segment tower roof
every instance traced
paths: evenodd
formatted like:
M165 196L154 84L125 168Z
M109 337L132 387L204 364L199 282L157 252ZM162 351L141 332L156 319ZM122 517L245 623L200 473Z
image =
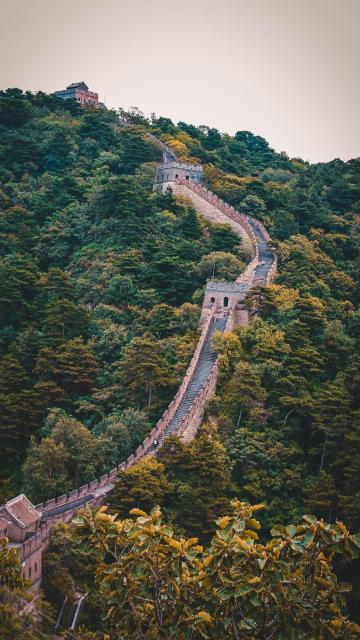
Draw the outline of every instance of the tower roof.
M67 86L66 89L72 89L76 88L88 91L89 89L89 88L84 81L79 82L73 83Z
M41 513L37 511L32 504L24 494L20 494L20 495L5 503L1 509L0 513L5 519L9 518L21 528L26 528L36 523L41 517Z

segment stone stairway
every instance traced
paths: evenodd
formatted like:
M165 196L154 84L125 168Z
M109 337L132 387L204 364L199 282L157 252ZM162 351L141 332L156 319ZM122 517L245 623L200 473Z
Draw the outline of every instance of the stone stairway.
M215 318L212 324L202 350L200 358L183 399L174 416L158 442L157 448L163 440L163 439L179 430L184 419L185 419L201 389L208 379L213 366L216 361L217 355L211 348L211 339L215 331L224 332L228 317Z
M255 282L262 282L266 283L266 278L268 274L274 259L274 256L271 250L269 249L267 240L264 237L263 233L261 229L253 218L248 217L248 221L253 230L256 237L259 253L259 263L255 269Z

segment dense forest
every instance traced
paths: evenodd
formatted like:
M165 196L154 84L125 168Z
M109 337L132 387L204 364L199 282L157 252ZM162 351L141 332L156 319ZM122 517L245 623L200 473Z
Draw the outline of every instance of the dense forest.
M2 499L23 488L36 503L102 474L133 451L168 404L182 378L197 341L197 329L203 288L215 257L221 274L234 278L244 266L237 236L228 227L205 225L188 205L175 202L171 195L152 194L153 172L162 154L146 139L143 128L121 129L118 115L113 111L83 110L71 102L40 94L23 96L15 90L3 94L0 105L1 141L0 154L1 196L0 334L1 346L0 395L3 408L0 430L1 443Z
M245 301L255 321L228 334L214 336L213 345L220 355L220 379L199 434L190 444L171 436L156 456L122 472L110 498L109 511L125 519L133 507L149 512L159 504L170 529L178 536L197 537L208 549L203 571L220 550L216 521L221 514L232 542L237 531L244 544L257 539L242 528L251 513L241 514L235 497L249 504L266 503L259 515L264 545L268 544L271 529L278 537L315 536L312 520L286 531L275 527L299 522L306 512L334 523L340 518L353 533L360 529L359 283L360 159L312 164L274 152L263 138L242 130L231 136L205 126L197 127L154 115L148 120L136 108L130 112L85 108L43 93L33 94L14 89L0 93L0 303L1 500L23 490L35 503L71 489L103 473L127 456L149 432L178 387L195 348L204 285L214 270L216 279L234 280L248 260L236 236L227 225L213 225L201 218L185 200L151 192L154 173L161 154L146 135L149 130L172 148L180 161L203 163L205 185L235 207L259 219L268 229L279 260L279 273L272 286L253 289ZM131 604L118 585L115 608L122 602L126 621L120 630L99 621L114 573L98 575L99 583L94 589L94 574L118 521L104 512L103 547L93 554L81 542L80 530L98 526L91 522L55 529L46 560L44 586L47 599L56 607L75 586L93 590L84 619L90 631L81 638L159 638L230 638L231 608L207 600L203 592L190 597L181 591L177 625L191 615L190 599L206 617L197 617L188 635L162 635L159 625L144 629L140 619L146 610L131 614ZM253 613L260 603L252 592L249 612L243 626L243 638L352 638L357 633L343 622L325 629L295 631L295 621L274 622L268 635L257 626L265 623ZM336 573L354 584L348 603L354 617L360 590L357 561L336 560ZM335 553L352 551L333 523L323 537ZM282 560L292 576L302 542L292 541L293 557ZM139 576L139 556L127 559L129 582ZM213 628L206 616L207 607L213 607L218 625ZM340 606L333 593L324 600L329 610ZM177 563L176 554L163 559L169 581L169 562ZM187 561L200 572L194 556Z

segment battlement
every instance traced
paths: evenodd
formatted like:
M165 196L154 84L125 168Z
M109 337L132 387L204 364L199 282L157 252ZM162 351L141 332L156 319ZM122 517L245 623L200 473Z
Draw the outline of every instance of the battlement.
M228 293L242 293L244 290L245 284L235 282L219 281L212 280L207 282L206 291L212 291Z
M163 192L177 180L191 181L194 183L201 184L203 180L203 169L201 165L196 165L178 162L171 160L167 160L159 165L154 182L154 190L162 190Z

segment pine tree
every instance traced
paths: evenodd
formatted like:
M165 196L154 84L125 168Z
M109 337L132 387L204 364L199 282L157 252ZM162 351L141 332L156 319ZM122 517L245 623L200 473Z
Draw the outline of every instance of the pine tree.
M142 460L127 470L119 472L110 497L109 506L112 512L119 513L126 518L133 507L149 510L158 504L163 504L164 498L170 489L170 485L165 473L164 465L153 458L149 457Z
M146 407L147 411L151 411L154 402L162 386L168 385L169 377L165 359L161 352L160 345L150 333L141 337L136 337L125 347L123 358L119 361L118 370L124 389L127 398L140 408Z

